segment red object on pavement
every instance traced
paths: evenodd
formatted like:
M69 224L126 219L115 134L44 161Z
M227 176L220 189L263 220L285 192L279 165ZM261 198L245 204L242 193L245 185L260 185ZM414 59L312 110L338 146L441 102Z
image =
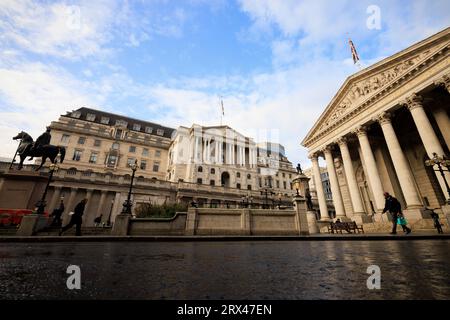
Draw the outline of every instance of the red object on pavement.
M0 226L20 225L18 224L20 224L23 217L25 215L31 214L35 212L34 210L26 209L0 209ZM48 216L48 212L44 212L44 216Z

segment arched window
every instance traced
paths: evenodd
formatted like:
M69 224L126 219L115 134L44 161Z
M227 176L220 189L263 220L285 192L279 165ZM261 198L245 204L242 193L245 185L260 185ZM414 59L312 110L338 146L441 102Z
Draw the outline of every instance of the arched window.
M247 179L251 179L251 175L249 174L247 174Z
M210 172L211 174L215 174L215 169L213 168L211 168Z
M202 166L199 166L198 168L198 172L203 172L203 170Z
M237 172L236 175L237 178L240 178L240 172Z

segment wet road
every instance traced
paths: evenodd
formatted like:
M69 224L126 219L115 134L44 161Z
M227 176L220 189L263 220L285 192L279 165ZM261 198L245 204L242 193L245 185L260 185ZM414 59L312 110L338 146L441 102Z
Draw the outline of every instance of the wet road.
M21 243L1 243L0 248L0 299L450 299L450 240L420 240L416 241L267 241L245 242L147 242ZM69 265L78 265L81 270L81 290L69 290L66 286L67 275L66 270ZM369 290L365 284L369 276L366 272L369 265L378 265L381 270L381 290Z

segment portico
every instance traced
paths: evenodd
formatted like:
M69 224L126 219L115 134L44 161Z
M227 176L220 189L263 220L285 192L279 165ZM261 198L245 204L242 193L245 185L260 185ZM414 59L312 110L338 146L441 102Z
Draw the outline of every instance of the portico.
M426 207L440 207L445 205L448 198L444 177L423 163L435 153L439 156L449 156L450 143L450 63L449 53L450 45L450 27L441 32L371 66L349 77L337 93L301 144L307 148L314 167L320 156L324 158L330 177L331 190L337 218L348 218L361 223L380 220L384 204L383 192L389 192L399 199L406 216L412 222L428 217L422 210ZM319 204L325 200L324 194L318 190ZM450 174L446 171L445 178L450 182ZM319 173L314 172L316 180L320 181ZM339 168L335 168L335 163L343 163Z

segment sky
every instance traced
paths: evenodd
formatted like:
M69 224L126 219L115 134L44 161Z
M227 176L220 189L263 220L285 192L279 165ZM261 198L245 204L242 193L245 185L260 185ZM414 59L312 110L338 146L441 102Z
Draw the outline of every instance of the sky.
M305 167L310 166L306 150L300 143L348 76L358 71L352 60L348 40L350 36L355 45L363 66L366 67L450 26L450 0L375 1L313 0L193 0L173 1L165 0L105 1L101 0L57 1L0 0L0 156L12 158L18 143L11 138L24 129L36 139L52 121L57 120L60 115L83 106L121 114L175 128L181 125L190 127L194 123L202 125L218 125L221 121L221 98L224 105L223 123L259 141L271 140L283 144L289 159L295 164L299 161Z

